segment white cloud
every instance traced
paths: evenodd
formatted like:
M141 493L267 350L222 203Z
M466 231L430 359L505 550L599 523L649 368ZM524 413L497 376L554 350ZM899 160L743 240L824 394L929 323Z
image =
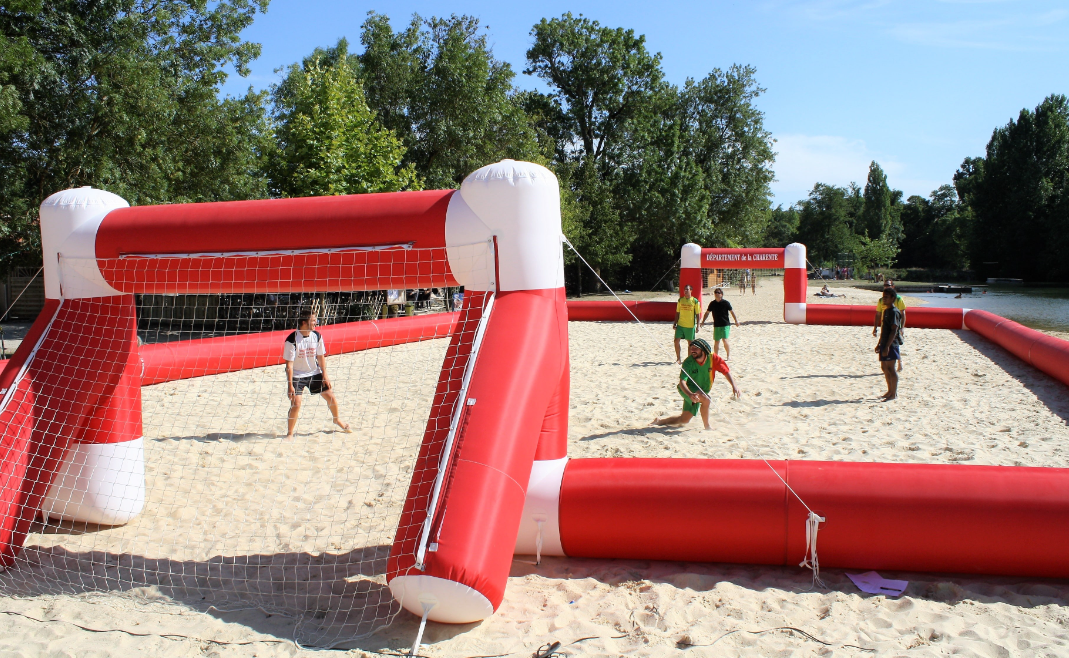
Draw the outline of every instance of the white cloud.
M916 177L905 164L888 155L875 152L869 148L863 140L838 136L820 135L787 134L777 135L775 171L777 180L772 185L775 203L789 205L805 198L817 182L841 186L854 182L864 187L871 161L876 160L887 174L889 186L903 190L907 196L918 194L926 196L940 185L950 181L935 181Z

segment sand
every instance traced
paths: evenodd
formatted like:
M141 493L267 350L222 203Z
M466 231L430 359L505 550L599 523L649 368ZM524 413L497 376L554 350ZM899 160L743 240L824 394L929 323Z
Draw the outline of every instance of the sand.
M382 564L410 475L406 468L419 443L433 385L444 340L332 358L330 367L355 434L333 433L324 404L308 401L297 441L283 442L284 404L277 368L144 388L151 513L120 529L35 526L20 569L0 577L6 596L0 603L0 650L5 655L163 655L288 656L303 653L290 639L320 645L382 625L395 610L382 590ZM714 430L649 428L651 418L679 411L669 327L619 323L571 323L572 387L570 454L574 457L633 456L740 458L1069 466L1069 390L972 333L907 329L900 399L885 404L870 329L790 326L781 323L782 294L774 278L754 296L728 292L742 326L733 330L730 365L744 396L732 401L726 381L714 383ZM569 655L714 656L904 655L1069 656L1069 585L1063 581L909 573L882 573L911 582L899 599L860 593L840 570L823 569L827 590L811 590L810 572L797 568L548 558L538 567L529 556L516 556L502 609L480 625L428 625L423 656L530 655L538 646L560 640ZM369 637L344 644L354 655L407 649L419 622L405 612ZM877 293L842 288L838 303L873 303Z

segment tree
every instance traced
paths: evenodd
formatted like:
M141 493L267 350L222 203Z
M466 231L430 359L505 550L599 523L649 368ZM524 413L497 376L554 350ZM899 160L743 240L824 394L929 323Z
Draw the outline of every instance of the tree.
M888 231L891 218L891 191L887 183L887 176L876 161L871 161L864 192L864 204L859 229L865 235L874 240L882 238Z
M706 225L698 237L711 245L737 246L758 244L762 240L770 214L770 185L774 177L772 166L775 156L771 134L763 126L763 113L756 108L755 101L765 90L758 86L754 67L734 65L725 72L717 68L699 82L687 81L681 93L681 101L690 126L689 144L694 160L706 177L705 186L711 196L705 213Z
M974 261L994 265L986 274L1031 279L1069 280L1069 263L1064 256L1069 246L1069 100L1063 95L1050 95L1033 110L1022 109L1017 119L995 130L987 146L985 158L966 161L955 177L958 192L969 205L975 217L974 244Z
M575 187L583 218L582 247L595 267L619 271L625 264L634 263L621 280L629 286L651 285L677 257L680 244L692 240L708 245L756 244L762 240L769 213L769 184L772 179L772 140L753 101L762 93L752 68L735 65L726 71L716 70L700 81L688 80L682 89L664 82L659 55L647 52L644 38L630 30L608 28L593 20L567 13L558 19L546 19L534 26L526 73L540 76L550 87L549 94L527 94L524 106L537 116L538 127L556 141L554 165Z
M918 196L911 196L903 207L901 214L904 233L899 260L901 266L962 270L969 269L969 243L971 231L970 221L971 215L964 206L959 203L955 189L949 185L944 185L932 192L928 199Z
M785 209L780 205L771 211L770 218L766 228L765 236L760 246L765 247L783 247L796 241L799 229L800 219L800 214L795 205Z
M852 252L858 244L856 229L863 203L860 187L852 183L847 189L817 182L805 201L801 202L799 212L798 241L806 244L809 259L816 264L833 263L839 253Z
M531 29L534 43L527 53L528 66L524 72L542 78L553 88L552 97L560 102L580 155L597 162L613 147L628 121L641 111L651 95L661 89L663 76L660 66L660 54L649 54L645 47L645 37L623 28L608 28L580 15L576 17L569 12L558 19L543 19Z
M279 155L270 167L272 188L275 195L291 197L397 191L420 188L413 165L402 165L405 148L392 132L378 124L366 102L361 84L346 53L346 44L341 42L328 65L318 57L302 65L292 64L285 80L273 89Z
M363 25L361 37L365 50L358 58L369 104L384 125L400 136L407 150L404 162L412 165L430 188L457 187L470 172L488 163L507 158L546 162L550 147L529 120L522 107L523 98L513 88L514 73L509 64L495 59L477 18L463 16L423 19L416 14L405 31L396 34L385 15L371 13Z
M229 66L246 75L249 62L259 54L259 45L241 40L240 34L266 6L266 0L224 0L210 4L170 0L56 1L15 0L0 7L0 177L0 256L9 256L0 267L40 262L37 208L45 197L64 188L91 185L116 192L134 204L255 198L266 195L266 181L260 168L271 146L263 95L250 92L241 98L220 100L217 93Z
M878 267L889 268L894 264L895 258L899 250L897 245L889 239L883 238L874 240L863 235L858 237L853 250L855 258L854 262L857 267L863 270L868 270Z

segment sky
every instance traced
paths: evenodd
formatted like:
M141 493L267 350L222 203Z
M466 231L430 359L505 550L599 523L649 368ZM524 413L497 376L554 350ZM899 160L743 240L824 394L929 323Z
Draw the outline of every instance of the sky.
M889 185L910 195L928 196L938 186L949 183L964 157L981 156L993 130L1054 93L1069 94L1069 3L1064 0L759 0L732 2L675 0L668 2L519 2L390 0L275 0L242 36L263 46L248 78L231 75L222 92L236 96L251 86L262 90L279 79L276 69L300 60L318 46L331 46L344 36L359 51L360 27L370 10L388 15L396 30L405 28L414 12L426 17L465 14L480 18L498 59L511 63L520 89L545 89L540 80L522 74L533 24L568 11L645 35L648 50L661 53L666 78L676 85L737 63L755 66L758 83L766 90L756 102L776 143L774 204L789 205L805 198L815 183L864 185L870 161L877 160L887 173Z

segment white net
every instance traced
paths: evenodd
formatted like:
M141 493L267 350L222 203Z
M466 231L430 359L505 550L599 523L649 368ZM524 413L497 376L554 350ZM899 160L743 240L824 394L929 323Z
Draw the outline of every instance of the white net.
M135 310L143 388L113 387L120 407L134 407L139 390L143 432L92 414L82 438L120 442L102 448L112 460L106 466L127 475L103 474L91 454L78 477L55 484L42 506L53 518L36 512L13 568L0 577L0 587L6 595L67 594L102 591L135 598L164 599L202 609L255 607L299 617L295 640L304 645L328 647L382 628L400 611L385 582L386 565L432 408L463 294L459 288L366 290L381 274L353 270L330 279L331 289L314 292L266 292L274 281L290 282L280 288L307 287L289 271L266 269L262 257L243 256L205 259L151 259L152 263L100 263L144 284L146 267L160 273L153 293L121 298ZM67 300L39 348L27 377L50 379L56 390L82 389L69 379L71 359L82 359L82 369L120 369L128 351L117 327L133 324L121 304L94 304ZM283 358L283 341L293 332L301 310L317 312L331 390L336 396L339 426L324 397L305 389L293 438L286 437L290 407ZM75 489L93 488L92 478L137 480L138 437L143 434L144 505L127 523L105 526L71 518L88 499ZM160 289L189 290L184 280L191 266L203 277L207 259L222 278L245 271L249 292L167 294ZM407 249L399 272L443 270L444 250ZM53 434L50 408L65 402L36 401L34 436ZM103 506L137 509L135 488L113 486ZM311 258L318 267L342 262L345 257L327 253ZM472 248L474 261L488 263L484 245ZM6 444L17 432L16 422L3 426ZM434 479L433 468L416 474L416 482ZM448 424L449 409L437 409L439 424ZM123 428L124 436L105 436L108 427ZM86 339L86 322L102 328ZM64 452L67 462L81 449L82 445Z
M782 283L783 269L728 269L722 268L716 269L702 268L702 279L703 295L711 295L714 289L718 287L731 290L739 294L755 294L769 278Z

